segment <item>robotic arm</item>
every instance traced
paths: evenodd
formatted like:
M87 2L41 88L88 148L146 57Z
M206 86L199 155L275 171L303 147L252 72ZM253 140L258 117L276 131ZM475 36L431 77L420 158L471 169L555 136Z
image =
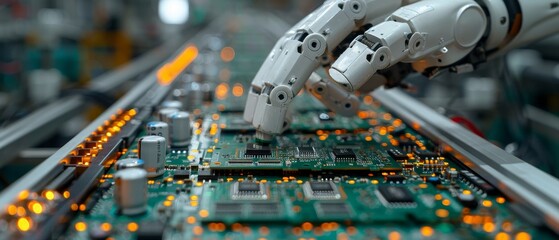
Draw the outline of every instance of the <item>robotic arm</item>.
M329 108L341 115L353 115L358 109L359 101L352 93L367 84L369 89L385 84L395 85L400 79L379 78L379 71L401 70L400 63L411 63L415 71L434 74L442 66L458 73L473 70L475 65L504 51L541 38L559 30L555 25L559 23L559 3L552 0L425 0L330 0L291 29L277 43L254 78L245 108L244 118L253 124L257 131L256 138L261 141L270 141L275 134L279 134L289 126L288 110L292 100L303 86ZM347 40L348 36L358 29L370 25L369 29L355 38L333 64L328 72L334 81L323 79L313 71L321 65L328 67L333 56L333 50ZM387 74L398 76L402 74Z

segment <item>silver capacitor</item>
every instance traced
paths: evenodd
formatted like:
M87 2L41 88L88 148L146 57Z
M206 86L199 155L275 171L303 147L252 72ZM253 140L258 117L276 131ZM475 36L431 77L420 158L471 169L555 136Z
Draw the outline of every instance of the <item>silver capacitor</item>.
M165 101L161 103L161 108L171 108L182 109L183 107L183 106L182 102L173 100L169 100L171 101Z
M177 108L161 108L158 112L158 117L160 121L169 123L169 115L175 113L175 112L179 112L179 109Z
M169 125L165 122L158 121L154 121L152 122L148 122L146 125L146 134L149 135L159 136L164 137L167 141L168 144L170 140L169 137Z
M134 158L126 158L124 159L118 160L115 164L116 171L130 168L139 168L143 169L144 167L144 162L142 159Z
M165 138L160 136L144 136L138 140L138 148L139 156L144 162L144 168L147 172L147 177L154 177L162 175L164 171L166 152L166 148L167 144Z
M188 145L190 141L191 137L190 114L187 112L180 111L169 115L170 131L171 142L171 146L178 147L183 147Z
M142 213L146 211L147 207L148 194L147 189L147 173L144 169L136 168L129 168L117 171L114 176L115 179L114 198L120 212L125 215L133 215Z

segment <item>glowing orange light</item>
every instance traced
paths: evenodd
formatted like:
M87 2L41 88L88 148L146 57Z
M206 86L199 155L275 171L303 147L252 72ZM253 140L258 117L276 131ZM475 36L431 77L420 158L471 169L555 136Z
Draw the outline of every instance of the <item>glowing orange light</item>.
M434 229L432 227L428 226L423 226L425 227L421 227L420 232L423 236L428 237L432 236L434 233Z
M222 60L225 62L229 62L233 60L235 56L235 52L233 48L229 47L224 47L221 51L220 55Z
M86 229L87 231L87 227L86 223L82 222L77 222L74 227L75 227L76 231L81 232L85 231Z
M164 86L168 85L173 82L178 75L189 65L194 61L198 54L198 49L194 46L191 45L185 49L170 62L162 66L157 72L157 78L160 85Z
M441 217L439 218L444 218L448 217L449 213L448 210L444 209L437 209L435 212L436 216Z
M112 229L112 225L109 223L103 223L100 225L100 229L105 232L107 232L111 230Z
M218 99L223 100L223 99L227 98L228 94L229 88L228 84L224 83L221 83L216 87L215 94Z
M199 212L199 216L203 218L204 218L208 217L209 213L208 210L202 209L204 210L200 210Z
M515 238L515 240L531 240L531 235L529 233L525 232L521 232L517 233L517 234Z
M138 224L134 222L129 222L131 223L128 223L127 227L128 231L132 232L136 232L137 231L139 226L138 225Z
M313 226L312 223L308 222L306 222L302 224L302 228L304 231L308 231L312 230Z
M48 200L50 201L54 199L55 197L55 195L53 191L47 191L44 193L44 197Z
M26 217L22 217L17 220L17 226L18 230L23 231L21 232L26 232L30 230L32 226L32 220L30 218Z
M243 95L244 91L244 87L240 84L235 84L232 90L233 95L237 97L239 97Z
M41 214L43 211L43 205L40 203L36 201L31 201L30 203L29 201L28 207L33 213L37 214Z

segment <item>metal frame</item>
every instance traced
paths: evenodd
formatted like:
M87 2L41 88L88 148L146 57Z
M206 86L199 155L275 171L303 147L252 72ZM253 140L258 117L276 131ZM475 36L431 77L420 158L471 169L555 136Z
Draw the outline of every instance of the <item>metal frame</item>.
M557 233L559 233L559 180L529 164L517 158L460 126L423 104L398 89L391 90L379 89L373 93L373 97L380 101L385 107L391 110L406 122L411 124L421 133L440 144L444 149L449 151L464 164L493 185L498 187L501 192L527 210L524 215L533 212L540 220Z

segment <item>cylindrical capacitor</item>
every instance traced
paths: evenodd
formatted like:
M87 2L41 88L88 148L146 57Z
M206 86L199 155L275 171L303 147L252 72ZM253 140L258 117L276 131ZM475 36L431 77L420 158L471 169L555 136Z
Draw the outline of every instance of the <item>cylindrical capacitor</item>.
M118 160L115 165L117 171L129 168L139 168L143 169L144 167L144 161L140 159L136 158L126 158L124 159Z
M148 177L155 177L161 175L164 171L166 152L166 148L167 144L165 138L160 136L145 136L140 138L138 142L139 157L144 161L144 168L147 172Z
M122 214L129 215L139 214L145 212L147 205L147 173L144 169L134 168L130 168L117 171L115 174L115 186L114 193L117 206Z
M170 115L169 114L170 128L171 145L175 147L182 147L187 146L190 141L191 137L190 116L189 112L184 112L180 111L182 112L177 112Z
M158 116L159 120L165 122L169 123L169 115L179 111L179 109L175 108L163 108L158 111Z
M183 105L182 102L173 100L169 101L165 101L161 103L161 108L171 108L182 109Z
M165 122L158 121L154 121L152 122L147 123L146 127L147 135L151 135L164 137L167 141L168 144L170 140L169 137L169 125Z

